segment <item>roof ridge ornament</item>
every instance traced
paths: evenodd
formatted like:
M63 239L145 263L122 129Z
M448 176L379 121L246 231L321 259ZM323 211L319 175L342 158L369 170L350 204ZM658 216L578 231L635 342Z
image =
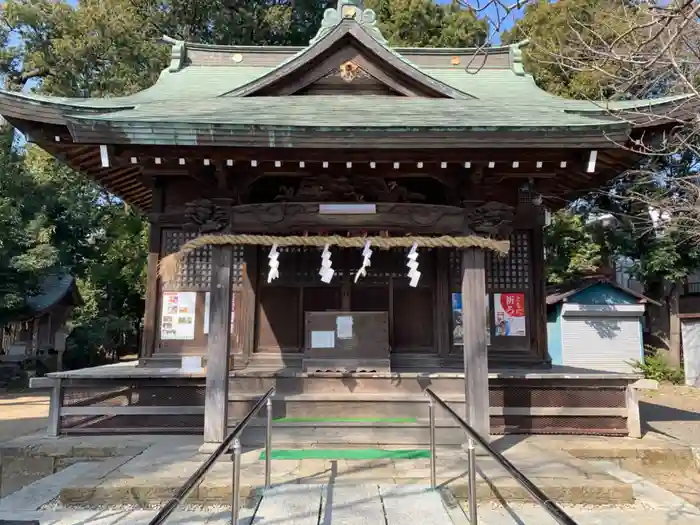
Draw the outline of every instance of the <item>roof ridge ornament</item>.
M365 9L363 0L338 0L336 8L329 8L325 10L320 28L314 38L310 42L310 46L323 38L344 20L354 20L369 34L380 43L385 44L386 40L377 26L377 19L375 11L371 9Z
M173 73L178 71L184 67L186 58L186 45L185 41L175 39L164 34L160 39L163 43L171 45L170 63L168 69L169 72Z
M530 40L526 39L521 41L514 43L509 46L509 50L511 65L511 67L514 73L519 76L525 76L522 48L527 46Z

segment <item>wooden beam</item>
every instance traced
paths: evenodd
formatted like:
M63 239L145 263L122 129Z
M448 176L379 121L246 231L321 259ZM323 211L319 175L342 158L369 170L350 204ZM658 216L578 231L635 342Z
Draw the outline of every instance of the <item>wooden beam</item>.
M398 151L389 149L335 149L331 152L321 148L237 148L206 146L125 145L115 147L115 154L127 162L134 156L138 158L159 156L164 159L163 168L178 168L178 158L205 159L243 161L257 160L259 162L269 161L294 162L304 161L307 165L311 162L331 161L341 163L349 161L356 163L385 162L391 163L396 162L411 163L424 162L426 168L429 163L455 162L462 167L464 162L470 161L473 169L476 162L496 161L500 163L510 163L514 160L519 160L521 169L532 164L532 168L537 169L536 162L554 162L558 164L561 160L569 160L573 163L583 164L580 156L581 148L535 148L531 149L503 148L448 149L412 148Z
M232 271L233 255L233 246L228 245L212 246L212 270L210 300L210 329L208 337L208 355L206 369L206 380L204 434L204 443L221 443L225 437L227 430L227 419L229 359L231 336Z
M469 248L462 251L462 281L461 285L464 347L465 397L466 402L465 413L466 419L474 429L487 440L490 434L489 405L487 336L485 265L485 255L483 250L476 248Z

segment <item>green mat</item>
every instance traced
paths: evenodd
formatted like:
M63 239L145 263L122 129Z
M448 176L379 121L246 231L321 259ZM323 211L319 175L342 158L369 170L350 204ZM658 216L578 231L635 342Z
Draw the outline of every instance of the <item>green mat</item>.
M322 422L356 423L354 422L365 423L375 423L379 422L396 423L415 423L417 422L416 418L322 418L300 417L285 417L283 418L278 418L274 419L274 422L283 423Z
M318 459L331 460L364 460L387 459L411 459L430 458L430 451L426 449L400 450L364 449L288 449L272 450L271 459L282 460ZM259 459L263 460L266 458L264 450L260 455Z

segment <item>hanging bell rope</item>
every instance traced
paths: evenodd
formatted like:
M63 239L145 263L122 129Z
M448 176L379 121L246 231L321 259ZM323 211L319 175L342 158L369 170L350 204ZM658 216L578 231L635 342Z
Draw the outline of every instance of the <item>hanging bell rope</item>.
M429 237L425 236L383 237L377 236L345 237L337 235L323 236L285 236L234 234L211 234L198 237L185 243L178 252L167 255L159 262L158 273L160 278L167 282L173 282L177 277L182 261L191 252L206 245L248 245L271 246L275 245L279 247L290 246L322 247L326 245L344 248L364 248L368 240L376 249L409 248L415 245L419 248L479 248L496 252L502 255L508 253L510 246L509 241L496 240L477 236L449 236Z

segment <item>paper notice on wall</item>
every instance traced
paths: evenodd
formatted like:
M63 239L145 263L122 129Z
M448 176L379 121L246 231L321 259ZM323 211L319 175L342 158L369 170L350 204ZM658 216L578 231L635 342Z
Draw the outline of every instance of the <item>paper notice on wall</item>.
M452 330L453 346L463 346L464 342L464 335L462 297L462 293L452 293ZM486 341L487 345L490 345L491 332L489 324L489 297L487 293L485 297Z
M335 348L335 331L311 331L311 348Z
M501 294L494 294L494 310L495 336L526 336L525 293L503 293Z
M336 330L338 339L353 339L353 318L350 316L338 316L336 319Z
M161 324L161 340L193 340L195 336L195 326L196 292L165 292L163 295L163 302Z
M206 292L205 296L204 313L203 328L203 332L205 335L209 333L210 319L210 314L211 296L210 292ZM232 296L231 313L231 325L233 325L235 318L235 295Z

